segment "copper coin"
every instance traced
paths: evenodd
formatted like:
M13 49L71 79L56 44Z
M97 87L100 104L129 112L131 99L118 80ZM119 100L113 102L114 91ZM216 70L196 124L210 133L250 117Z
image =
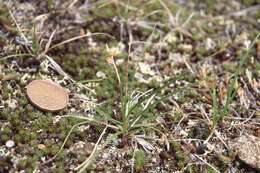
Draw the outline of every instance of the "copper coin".
M61 110L66 107L67 104L69 99L68 94L61 86L51 81L47 80L35 80L26 86L27 90L27 95L31 103L38 108L45 111L55 112Z

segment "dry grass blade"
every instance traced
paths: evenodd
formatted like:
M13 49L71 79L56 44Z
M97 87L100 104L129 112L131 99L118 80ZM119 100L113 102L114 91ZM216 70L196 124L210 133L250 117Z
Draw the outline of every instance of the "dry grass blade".
M144 139L138 136L134 136L133 139L135 141L140 145L141 145L146 152L152 151L155 150L155 147Z
M28 39L26 38L21 29L13 14L11 10L10 11L10 7L8 7L9 13L17 28L19 32L24 40L25 41L27 42L25 43L29 43Z
M135 143L131 145L135 145L131 147L134 149L133 154L131 161L131 173L134 173L134 168L135 160L135 156L137 148L137 144Z
M1 58L3 59L7 59L17 57L24 57L28 56L28 57L33 55L29 54L12 54L14 55L9 55Z
M194 156L207 165L211 168L217 173L220 173L220 171L219 171L213 166L199 156L195 154Z
M88 34L90 33L83 35L74 37L67 40L63 41L62 42L55 45L49 48L47 51L49 51L60 46L74 41L82 38L94 36L103 35L113 39L116 38L106 33L96 33Z
M59 64L55 62L52 58L47 55L44 56L48 59L52 66L54 70L55 70L61 75L71 80L73 79L61 68Z
M28 47L29 43L28 39L26 37L23 33L15 17L10 9L9 5L8 8L8 10L10 15L18 30L21 35L22 39L26 42L25 48L26 46L27 51L31 54L32 54L30 48Z
M41 165L45 165L55 160L56 158L60 153L64 147L70 135L75 128L81 125L83 125L89 122L87 121L85 121L74 125L70 130L63 143L58 152L50 159L41 164Z
M253 6L252 6L242 10L228 14L227 16L231 16L238 17L246 15L246 14L252 12L250 13L255 12L259 11L257 12L259 12L260 8L260 4L257 5Z
M55 32L56 34L56 28L52 33L45 47L45 49L43 55L45 55L48 51L50 47L52 39L53 39Z
M174 16L172 14L170 10L164 2L163 0L159 0L159 1L164 8L168 14L169 18L169 22L172 23L170 24L174 26L175 24L174 20Z
M79 172L77 173L81 173L87 169L91 162L92 157L93 158L99 144L105 133L107 129L107 126L106 126L100 136L95 145L93 150L92 151L92 152L88 158L81 164L77 167L74 169Z
M74 83L75 83L80 87L84 88L91 92L91 93L96 94L95 91L82 84L77 82L64 71L60 66L60 65L55 62L52 58L47 55L44 56L48 59L52 66L54 70L55 70L61 75L68 79Z
M119 128L115 126L109 124L105 122L100 121L93 119L83 116L75 115L67 115L60 117L63 118L69 117L81 119L89 121L89 123L91 123L99 125L105 125L110 128L116 130L120 129Z

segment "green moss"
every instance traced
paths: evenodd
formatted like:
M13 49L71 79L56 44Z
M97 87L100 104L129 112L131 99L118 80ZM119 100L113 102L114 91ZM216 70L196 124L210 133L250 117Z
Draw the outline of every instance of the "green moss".
M97 17L110 18L116 16L119 12L120 14L120 6L118 6L114 3L110 3L110 4L102 6L98 7L100 8L95 8L90 12L94 13L92 14ZM100 9L103 12L101 13L100 14Z
M53 169L53 172L58 173L65 173L65 170L63 165L60 164L56 166L57 167Z
M259 19L260 19L260 11L256 12L256 18ZM260 2L259 1L259 3L260 3Z
M223 66L224 70L229 71L231 73L235 73L237 65L232 63L225 63L227 64L223 64Z
M135 168L136 172L142 172L144 168L145 162L145 154L143 150L137 150L135 153Z
M193 31L192 34L192 39L195 41L201 41L205 38L204 37L201 33L196 30L197 31Z
M25 168L27 163L26 159L22 159L21 161L20 159L17 165L17 168L21 170Z
M14 140L16 143L20 143L22 140L22 136L18 134L15 134L14 139Z
M171 141L170 144L170 148L173 153L174 153L176 161L177 161L177 164L179 169L183 169L185 166L185 159L183 150L181 148L181 144L178 143L174 141Z
M5 127L2 129L2 133L6 134L10 134L11 133L11 129L9 127Z
M7 6L3 3L0 3L0 26L2 26L2 28L6 30L12 35L14 35L18 33L16 28L13 28L12 25L12 21L10 16L9 13Z
M28 105L28 101L26 97L24 96L22 97L20 97L19 102L18 102L20 106L24 106Z
M242 0L242 3L246 6L251 6L256 3L256 0Z
M197 46L195 49L196 54L198 57L198 58L202 59L207 52L208 52L204 46Z
M7 134L3 134L2 136L1 134L1 142L4 143L8 140L10 139L8 135Z
M53 0L47 0L48 9L51 10L53 7Z
M25 172L32 173L36 165L37 158L35 157L27 157L27 158L20 160L19 161L17 165L18 170L25 170Z
M5 110L0 111L0 119L3 120L7 120L8 118L8 116L10 113L8 109L3 109Z
M217 0L204 0L208 8L212 8L218 3Z
M60 147L56 145L52 145L50 149L49 150L49 155L53 156L58 152Z
M9 93L5 90L3 90L2 96L3 100L7 100L9 97Z
M213 168L209 167L208 166L207 173L215 173L215 170Z
M200 170L198 166L193 165L189 165L187 171L189 173L195 173L200 172Z

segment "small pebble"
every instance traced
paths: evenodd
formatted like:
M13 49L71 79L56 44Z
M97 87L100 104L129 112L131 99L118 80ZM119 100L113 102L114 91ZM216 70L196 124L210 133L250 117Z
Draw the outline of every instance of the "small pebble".
M47 147L43 144L39 144L37 147L39 148L37 149L43 150Z
M16 143L12 140L8 140L7 142L6 140L5 146L8 148L12 148L15 144Z
M98 71L96 74L97 77L100 78L106 78L105 72L104 74L102 71Z

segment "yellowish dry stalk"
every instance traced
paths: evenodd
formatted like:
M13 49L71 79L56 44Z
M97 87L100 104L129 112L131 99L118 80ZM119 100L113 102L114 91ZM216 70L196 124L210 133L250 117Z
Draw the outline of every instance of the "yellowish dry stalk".
M113 65L113 67L115 70L116 74L119 84L121 84L121 80L119 75L117 67L114 60L114 56L113 55L111 56L106 59L108 63Z

